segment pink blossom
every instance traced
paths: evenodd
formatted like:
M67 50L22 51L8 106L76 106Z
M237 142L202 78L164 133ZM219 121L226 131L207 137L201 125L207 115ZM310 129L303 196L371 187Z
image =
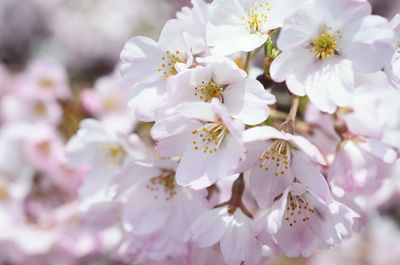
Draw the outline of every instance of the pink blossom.
M246 264L258 264L261 258L261 245L256 239L251 219L242 212L242 210L236 210L234 214L229 213L227 207L217 208L205 213L193 222L186 234L185 238L189 240L199 247L209 247L219 242L220 242L220 247L225 263L229 265L239 265L243 262Z
M251 169L249 178L250 184L250 188L260 206L265 207L271 204L275 198L290 186L295 179L307 186L316 194L327 201L331 200L329 188L324 178L317 167L317 163L322 164L326 164L318 149L303 137L277 130L272 127L261 126L245 130L243 137L247 151L247 157L243 164L240 166L240 170Z
M242 143L241 136L243 129L243 124L238 121L231 118L224 107L214 98L211 104L201 102L194 104L181 105L177 107L178 114L157 121L152 130L152 137L157 141L156 150L162 155L169 157L180 155L181 159L176 172L176 179L178 184L184 186L191 186L197 189L205 188L211 185L221 178L229 176L237 166L240 160L244 158L244 147Z
M356 138L342 142L339 147L334 160L330 168L329 176L335 186L337 186L344 190L348 196L354 196L362 194L371 194L380 188L384 179L386 178L392 165L394 164L398 157L397 153L389 146L379 141L361 137L356 137Z
M358 215L342 204L336 201L327 202L314 193L304 185L298 183L294 183L276 200L271 208L260 214L257 224L257 230L260 234L260 239L269 245L275 251L290 257L296 257L300 256L307 257L311 255L318 249L326 249L339 243L345 238L351 236L352 232L352 227L354 220Z

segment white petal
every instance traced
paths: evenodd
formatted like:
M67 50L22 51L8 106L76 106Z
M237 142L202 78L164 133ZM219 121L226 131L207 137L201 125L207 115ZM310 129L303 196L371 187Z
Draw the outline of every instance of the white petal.
M361 26L358 24L354 25L349 25L350 28L357 27L357 32L349 32L348 34L344 33L343 40L343 51L340 53L353 62L353 67L358 71L366 73L373 73L383 68L392 57L394 50L393 44L394 42L394 33L386 19L379 16L369 16L363 20Z
M336 110L337 106L345 107L351 104L354 88L354 74L349 61L338 58L326 59L323 63L316 64L314 69L310 72L305 84L306 92L312 102L322 111L332 113Z
M199 247L208 247L213 245L220 241L225 233L227 225L232 217L229 217L228 213L226 212L226 208L218 208L208 211L195 220L188 230L185 235L185 241L191 240Z
M250 222L249 218L243 214L241 210L237 210L234 215L234 218L231 222L227 228L224 236L221 241L220 246L223 257L227 265L240 265L243 261L244 264L255 265L260 261L261 257L261 246L255 237L254 231Z
M124 79L137 83L153 83L162 80L163 76L161 72L157 71L157 70L162 64L161 60L163 52L158 46L156 42L148 38L144 37L134 37L127 42L121 53L121 59L123 63L121 66L121 74Z
M275 97L267 92L266 91L261 83L254 79L249 79L251 78L229 85L224 92L224 103L232 116L246 124L251 125L255 125L264 121L268 118L270 111L268 105L272 105L276 101Z

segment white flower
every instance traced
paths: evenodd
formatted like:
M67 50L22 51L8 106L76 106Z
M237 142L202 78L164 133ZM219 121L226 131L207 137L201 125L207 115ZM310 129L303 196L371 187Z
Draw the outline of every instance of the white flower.
M292 257L296 257L300 256L307 257L313 254L316 249L326 249L339 243L345 238L351 236L354 220L358 215L342 204L336 201L333 201L328 203L309 190L303 185L298 183L294 183L275 201L273 206L265 211L267 213L261 213L257 223L257 230L260 234L259 237L266 241L272 249L279 253Z
M136 163L132 163L123 169L119 174L116 184L119 190L119 196L122 203L122 218L125 229L130 232L136 235L154 235L154 233L165 233L175 240L183 242L184 231L188 228L192 221L207 209L208 205L204 195L206 194L178 186L175 180L175 173L176 163L171 161L160 161L154 164Z
M213 47L212 53L216 54L227 55L240 51L249 52L263 45L268 38L268 31L281 27L285 18L291 14L299 5L304 3L304 1L296 0L215 0L210 7L211 11L210 20L207 30L207 40L209 45Z
M162 101L166 95L166 87L167 81L170 77L175 75L181 70L192 64L192 57L188 49L186 41L184 37L182 23L177 20L169 20L165 25L161 33L158 43L153 40L146 37L134 37L128 41L121 53L121 58L123 63L121 67L121 73L124 79L129 81L133 84L129 105L135 109L138 117L143 120L148 121L154 120L154 110Z
M304 184L326 201L330 201L331 197L328 185L316 164L326 164L318 149L303 137L277 130L272 127L264 126L247 129L243 134L243 140L247 149L246 160L239 166L239 170L246 170L250 169L250 190L254 195L260 207L266 207L270 205L277 196L278 196L296 180Z
M256 239L251 219L247 216L239 209L232 214L229 212L227 207L213 209L207 212L202 215L195 220L186 233L185 238L193 242L199 247L209 247L219 242L220 242L220 247L224 260L227 265L238 265L243 264L255 265L260 261L261 255L261 245Z
M246 73L242 70L230 59L223 57L210 57L200 60L205 63L205 67L201 65L183 72L170 79L168 86L169 96L166 104L175 107L182 103L197 102L211 102L212 99L217 99L224 105L231 116L236 119L246 124L253 125L259 124L268 118L270 111L268 106L276 102L275 97L264 89L263 85L257 80L250 78L246 78Z
M242 123L231 118L224 107L215 98L211 104L202 102L192 103L189 105L181 105L177 107L178 114L157 121L152 130L152 137L157 141L156 150L162 155L167 157L182 156L176 174L176 178L179 185L186 186L191 186L197 189L205 188L211 185L221 178L229 176L238 164L240 160L244 158L244 149L241 138L244 127Z
M292 16L286 20L278 39L278 48L283 51L273 62L271 66L271 77L278 82L286 81L287 86L292 93L301 96L307 95L314 104L322 111L333 113L338 106L347 106L351 103L354 87L354 71L370 73L377 71L382 68L393 54L393 38L394 34L387 21L382 17L371 15L371 8L369 3L351 2L344 0L331 1L327 0L318 0L313 4L303 6Z
M108 187L111 176L130 160L135 159L141 160L146 158L145 148L138 138L132 135L129 139L121 134L106 130L98 121L88 119L81 122L80 130L71 138L66 147L66 153L70 166L89 166L90 170L81 188L80 192L83 196L92 195Z

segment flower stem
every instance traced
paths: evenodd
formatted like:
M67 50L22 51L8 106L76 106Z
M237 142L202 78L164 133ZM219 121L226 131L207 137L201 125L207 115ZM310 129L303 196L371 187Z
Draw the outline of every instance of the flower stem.
M251 52L247 52L246 57L245 65L244 66L244 70L247 72L245 73L249 73L249 67L251 62L252 56L251 57Z
M242 201L242 197L244 193L245 189L245 186L244 175L242 172L237 179L235 181L232 186L232 194L230 199L228 202L228 213L232 215L233 215L238 208L241 209L244 214L250 218L254 218L250 211L246 208Z
M295 124L297 113L299 108L299 104L300 100L298 96L293 95L292 98L292 104L290 110L290 111L286 120L281 126L281 130L286 132L293 133L295 132Z

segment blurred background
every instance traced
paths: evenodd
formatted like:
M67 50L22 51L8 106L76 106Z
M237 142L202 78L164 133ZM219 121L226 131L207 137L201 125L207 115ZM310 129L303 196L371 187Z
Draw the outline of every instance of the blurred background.
M77 190L84 174L82 170L72 170L66 166L63 151L65 143L77 130L80 120L87 117L100 118L111 126L121 126L121 130L131 131L135 122L133 116L123 108L127 95L123 92L115 93L117 87L121 92L125 89L115 71L121 50L128 39L135 35L144 35L157 39L160 31L165 22L184 6L190 5L190 0L0 0L0 265L35 264L39 265L88 264L125 264L110 252L118 240L118 234L111 230L95 233L77 221ZM290 260L277 258L273 264L299 264L328 265L332 264L383 265L400 265L400 234L397 221L400 215L397 197L376 199L386 203L378 206L382 216L392 216L389 221L384 217L380 217L372 223L369 232L361 234L344 246L317 256L309 260ZM390 19L400 10L400 0L372 0L374 12Z

